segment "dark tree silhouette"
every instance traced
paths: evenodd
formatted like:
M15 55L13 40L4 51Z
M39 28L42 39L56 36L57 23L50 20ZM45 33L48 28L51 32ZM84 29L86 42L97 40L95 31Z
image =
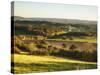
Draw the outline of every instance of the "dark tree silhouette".
M72 44L69 49L72 50L76 49L77 47L76 46Z

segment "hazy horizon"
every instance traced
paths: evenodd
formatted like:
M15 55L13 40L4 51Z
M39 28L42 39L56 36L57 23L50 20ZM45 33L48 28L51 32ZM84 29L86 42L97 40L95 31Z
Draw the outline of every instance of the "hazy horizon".
M18 16L26 18L54 18L67 19L71 19L82 20L97 21L97 8L96 6L78 5L62 4L46 3L32 2L18 1L14 1L14 16Z
M97 22L97 20L87 20L79 19L75 19L63 18L56 18L52 17L54 18L44 17L29 17L17 16L13 16L16 17L20 17L30 19L31 19L35 18L33 19L38 18L43 19L41 18L46 19L44 18L53 19L63 19L70 20L74 20L87 21L93 21Z

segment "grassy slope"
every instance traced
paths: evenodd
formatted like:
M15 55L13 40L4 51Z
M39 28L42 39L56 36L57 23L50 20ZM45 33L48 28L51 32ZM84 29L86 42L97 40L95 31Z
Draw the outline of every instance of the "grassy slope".
M26 55L14 54L14 60L15 58L14 62L15 66L14 69L15 71L13 72L18 73L25 73L40 72L46 72L57 71L72 70L87 69L95 69L97 64L93 62L85 62L76 60L66 59L58 57L50 56L40 56L30 55ZM13 70L13 67L12 68Z
M66 39L62 40L64 39L48 39L46 40L58 41L63 41L76 42L84 42L93 43L97 43L97 38L88 38L90 37L83 39L79 38L75 38L72 40Z

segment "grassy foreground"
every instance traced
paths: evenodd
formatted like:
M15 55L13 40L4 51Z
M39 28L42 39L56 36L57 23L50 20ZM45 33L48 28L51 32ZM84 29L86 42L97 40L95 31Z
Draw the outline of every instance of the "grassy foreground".
M76 60L66 59L58 57L50 56L42 56L28 55L14 54L12 54L12 59L14 56L14 61L12 63L15 65L11 67L12 71L14 70L13 74L14 73L18 73L16 74L23 73L28 73L41 72L45 72L60 71L75 70L90 69L95 69L97 68L97 64L93 62L85 62Z

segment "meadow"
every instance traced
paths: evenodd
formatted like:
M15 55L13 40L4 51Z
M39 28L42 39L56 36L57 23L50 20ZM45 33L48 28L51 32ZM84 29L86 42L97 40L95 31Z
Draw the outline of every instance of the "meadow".
M13 53L12 58L14 57L15 61L14 59L14 62L12 62L13 66L12 67L12 72L17 74L26 73L33 73L46 72L61 71L76 70L81 70L92 69L96 69L97 67L97 63L93 62L86 62L77 60L73 60L71 59L58 57L52 56L41 56L37 55L39 56L33 55L18 54L14 54Z

